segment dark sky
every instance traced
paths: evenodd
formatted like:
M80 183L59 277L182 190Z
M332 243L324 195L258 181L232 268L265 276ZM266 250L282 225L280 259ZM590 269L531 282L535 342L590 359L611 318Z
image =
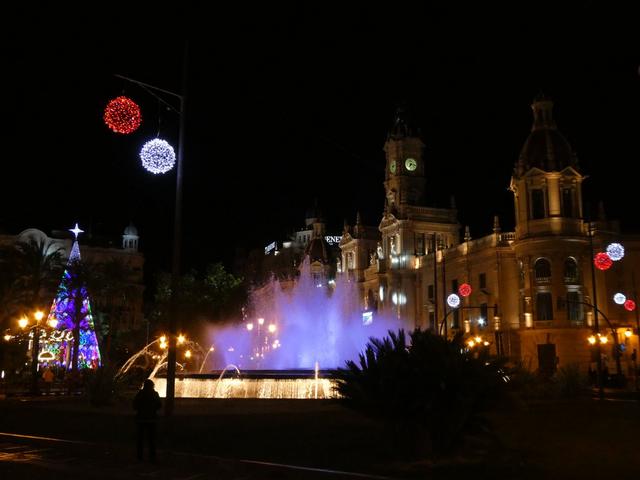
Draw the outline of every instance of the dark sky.
M116 72L171 90L179 90L183 39L189 34L188 104L184 174L185 265L196 265L219 260L231 263L237 247L261 247L302 223L305 209L317 196L333 231L340 232L345 216L352 221L359 208L366 223L377 225L383 208L384 142L397 102L409 105L426 142L429 204L447 207L450 195L456 195L461 225L470 225L474 238L490 232L493 213L500 214L505 228L512 227L512 198L507 189L512 168L531 125L530 101L540 89L555 99L557 124L575 148L587 179L586 194L591 203L603 198L609 215L620 219L625 230L640 230L635 197L637 178L631 174L640 158L640 46L636 12L607 2L542 2L497 7L483 3L437 2L417 8L393 2L381 7L332 5L326 2L296 6L272 3L255 10L251 5L167 8L152 4L147 10L133 11L130 3L109 2L85 12L37 6L3 12L5 23L2 48L4 135L0 184L0 228L11 233L32 226L46 230L71 227L75 221L99 234L119 234L131 218L138 227L151 268L170 265L175 174L158 177L147 173L139 165L138 148L156 133L176 144L178 119L144 91L112 76ZM142 106L144 122L139 131L127 137L110 132L100 118L108 100L124 92Z

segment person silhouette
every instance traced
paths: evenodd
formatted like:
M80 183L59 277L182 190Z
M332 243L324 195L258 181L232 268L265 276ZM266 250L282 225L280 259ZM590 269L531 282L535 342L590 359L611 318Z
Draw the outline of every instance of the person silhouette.
M143 460L143 454L145 439L146 438L148 446L149 460L155 464L156 458L156 435L157 411L162 407L159 395L155 390L153 381L147 378L143 384L143 388L138 391L133 400L133 407L136 412L137 434L137 454L138 460Z

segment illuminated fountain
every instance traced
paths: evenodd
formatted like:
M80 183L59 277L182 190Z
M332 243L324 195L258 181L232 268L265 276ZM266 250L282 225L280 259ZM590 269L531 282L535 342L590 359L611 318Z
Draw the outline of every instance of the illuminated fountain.
M299 278L290 289L284 289L278 281L274 280L252 295L251 308L256 317L225 327L212 328L206 335L212 346L206 354L212 353L209 373L176 374L175 397L238 398L330 398L336 396L333 382L328 376L328 370L343 366L346 360L356 359L370 337L384 337L389 330L400 328L400 322L395 318L362 311L358 300L359 296L356 285L342 276L335 281L323 283L311 274L308 262L304 263ZM162 397L166 388L166 380L153 374L157 389ZM202 373L206 357L199 369ZM224 377L231 370L234 376Z

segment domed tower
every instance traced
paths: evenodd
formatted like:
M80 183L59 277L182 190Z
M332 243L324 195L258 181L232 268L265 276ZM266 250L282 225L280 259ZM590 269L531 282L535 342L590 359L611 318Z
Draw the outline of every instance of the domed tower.
M584 343L585 333L579 327L587 327L588 321L583 303L591 287L590 277L591 253L585 225L582 218L582 183L585 177L581 174L575 153L566 138L559 132L553 117L553 102L547 97L539 94L532 103L533 125L517 160L509 189L514 193L516 229L513 249L518 272L519 316L515 325L520 327L522 357L538 358L540 371L554 371L558 357L565 363L588 363L588 349L575 348Z
M423 154L425 145L421 139L417 128L413 126L409 115L405 109L401 107L396 110L394 123L387 137L384 147L387 161L384 186L386 194L386 203L392 212L404 210L405 205L419 206L424 204L425 184L425 168Z
M570 144L558 130L553 117L553 102L541 93L534 100L531 106L534 118L531 132L526 140L518 158L511 181L510 190L514 193L515 201L516 238L520 239L539 235L574 235L583 233L581 184L584 179L579 170L577 158Z
M139 237L137 229L131 221L128 227L126 227L122 236L122 248L127 251L132 252L138 252Z

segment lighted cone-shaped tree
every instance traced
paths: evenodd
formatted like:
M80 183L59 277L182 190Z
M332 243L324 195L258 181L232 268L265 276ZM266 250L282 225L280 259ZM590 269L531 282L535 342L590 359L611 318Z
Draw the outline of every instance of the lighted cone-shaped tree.
M48 319L49 324L57 322L56 328L60 332L70 332L72 335L59 335L57 340L51 346L51 350L62 363L69 359L72 371L81 368L95 368L101 365L100 351L95 331L89 296L87 290L87 276L85 267L81 260L77 236L81 231L76 224L75 229L71 230L76 236L58 291L51 308Z

